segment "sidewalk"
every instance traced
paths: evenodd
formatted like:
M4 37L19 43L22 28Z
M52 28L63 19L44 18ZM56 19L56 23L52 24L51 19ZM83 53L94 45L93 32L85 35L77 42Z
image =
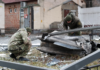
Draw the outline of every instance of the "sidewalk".
M0 46L7 46L12 35L13 34L7 34L4 36L0 36ZM31 41L32 43L32 45L33 47L38 46L42 43L41 42L39 39ZM36 38L37 35L33 35L33 33L30 37L32 40L32 38Z

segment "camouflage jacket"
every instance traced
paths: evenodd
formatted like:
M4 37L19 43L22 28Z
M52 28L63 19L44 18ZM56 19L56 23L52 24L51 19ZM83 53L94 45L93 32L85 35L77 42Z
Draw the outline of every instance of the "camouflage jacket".
M82 26L82 24L78 18L79 17L74 16L74 15L70 13L67 15L71 15L72 19L72 22L71 23L67 23L66 17L65 17L63 25L66 29L68 29L68 25L70 29L81 28Z
M23 28L19 29L15 34L13 34L8 45L9 46L17 45L26 44L30 44L31 46L31 42L29 38L28 39L28 34L25 28Z

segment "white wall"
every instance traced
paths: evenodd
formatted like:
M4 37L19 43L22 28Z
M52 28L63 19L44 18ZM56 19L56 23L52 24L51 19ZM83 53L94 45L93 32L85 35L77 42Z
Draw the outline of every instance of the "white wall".
M47 29L49 28L51 23L56 22L61 22L62 18L61 10L61 6L59 6L51 10L46 13L45 12L44 21L44 28Z
M5 14L4 9L4 4L2 3L0 3L0 28L5 28L4 19Z
M91 25L89 26L93 25L94 26L99 25L100 27L100 7L96 7L88 8L82 8L78 7L78 16L80 19L84 27L84 25L89 25L87 26Z
M4 3L0 3L0 28L5 28L5 12L4 7L5 9ZM4 33L4 30L2 30L2 33Z
M41 29L48 29L51 23L56 22L61 22L62 18L61 5L60 6L59 4L63 3L63 2L67 0L44 0L44 3L43 0L39 0L39 2L41 6L40 14L41 12L40 16L40 20L41 24L39 25L41 25ZM50 8L53 8L53 9L51 10L48 9L52 9ZM57 6L56 8L55 5L56 6ZM59 6L58 6L57 5L59 5ZM53 7L55 7L55 8L54 8Z
M41 25L40 18L40 7L34 7L34 29L41 29Z
M82 7L86 7L86 4L84 0L73 0L74 2ZM82 1L84 2L81 2Z

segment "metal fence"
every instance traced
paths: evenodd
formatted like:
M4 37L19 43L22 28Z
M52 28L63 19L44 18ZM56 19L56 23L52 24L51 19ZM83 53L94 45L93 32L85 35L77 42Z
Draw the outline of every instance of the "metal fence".
M100 58L100 49L98 49L98 50L80 59L68 65L67 64L59 69L62 70L88 70L86 69L93 70L91 69L96 67L97 69L94 70L99 70L99 67L100 65L96 65L88 67L83 67L88 64L89 64L89 63L94 61L95 60ZM37 67L29 65L28 65L17 63L6 61L1 61L0 59L0 66L1 66L14 69L19 70L55 70L53 69L44 68L40 67Z
M96 70L100 70L100 64L97 65L89 66L87 66L82 68L81 70L85 70L89 69L90 70L95 69Z
M83 67L88 64L94 61L95 60L100 58L99 53L100 55L100 50L98 50L90 54L89 55L82 58L76 61L69 65L65 65L65 66L60 69L62 70L81 70L82 68ZM93 68L95 67L90 67Z
M19 70L55 70L53 69L44 68L40 67L37 67L29 65L28 65L17 63L5 61L1 61L0 59L0 66L1 66L14 69Z

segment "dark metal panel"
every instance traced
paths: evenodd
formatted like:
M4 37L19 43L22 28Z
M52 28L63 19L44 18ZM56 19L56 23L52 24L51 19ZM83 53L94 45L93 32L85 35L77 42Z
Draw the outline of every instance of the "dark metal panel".
M25 29L26 27L30 27L30 21L29 23L30 19L30 15L28 15L27 18L24 18L24 25Z
M61 46L69 49L74 49L72 50L76 49L74 50L79 49L77 50L81 49L79 50L83 49L81 48L70 45L58 42L54 42L55 45Z

